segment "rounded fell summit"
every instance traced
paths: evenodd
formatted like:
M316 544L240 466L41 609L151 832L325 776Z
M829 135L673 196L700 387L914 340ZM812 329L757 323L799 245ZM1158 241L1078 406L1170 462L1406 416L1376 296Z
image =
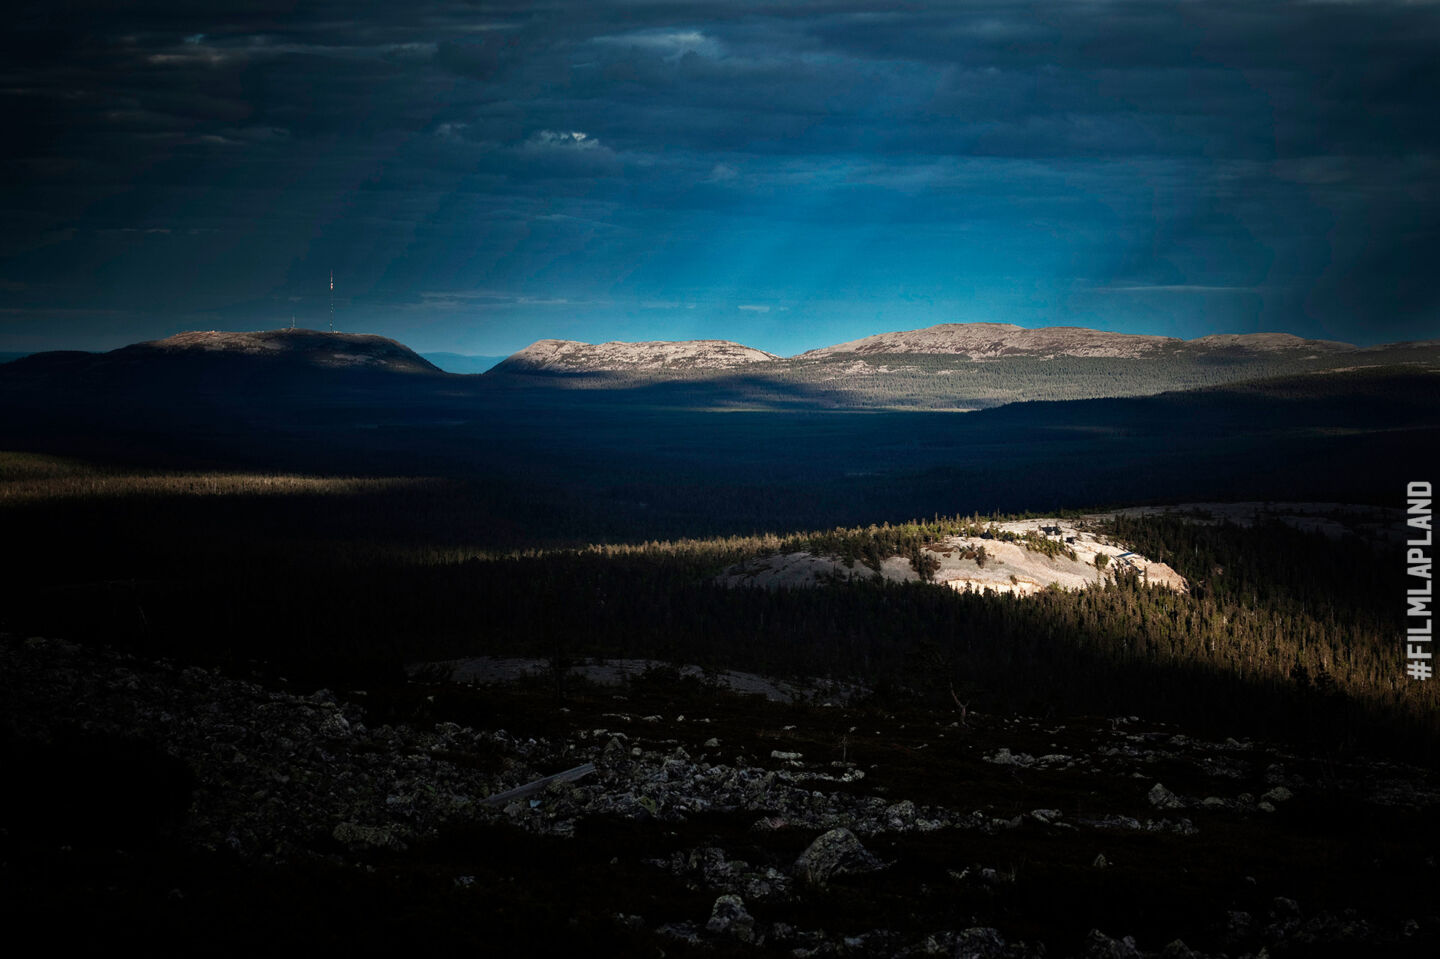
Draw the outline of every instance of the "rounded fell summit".
M162 339L133 345L116 352L121 354L133 351L134 357L159 356L178 358L188 356L269 359L288 365L302 365L328 369L427 374L442 374L441 370L409 348L392 339L376 335L317 331L303 328L246 332L212 331L190 331Z
M689 373L730 370L779 359L776 355L731 341L708 340L587 343L567 340L543 339L510 356L495 368L495 373L534 373L567 374L621 373L647 375L683 375Z

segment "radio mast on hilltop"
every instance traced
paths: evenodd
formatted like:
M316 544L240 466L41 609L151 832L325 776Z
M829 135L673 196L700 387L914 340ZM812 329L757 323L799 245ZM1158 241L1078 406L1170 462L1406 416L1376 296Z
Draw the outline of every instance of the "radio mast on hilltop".
M333 295L334 291L333 268L330 272L330 282L329 286L330 290L329 317L329 331L334 333L334 300Z

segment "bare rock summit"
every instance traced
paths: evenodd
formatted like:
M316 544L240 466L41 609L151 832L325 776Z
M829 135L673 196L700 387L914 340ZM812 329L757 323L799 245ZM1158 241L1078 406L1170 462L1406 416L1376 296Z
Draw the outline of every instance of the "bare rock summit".
M1075 327L1052 327L1028 329L1011 324L987 323L950 323L917 330L885 333L807 352L801 356L819 358L843 355L904 354L964 355L973 360L996 359L1012 356L1038 356L1138 357L1173 350L1183 345L1184 341L1169 337L1114 333Z
M173 358L187 356L240 357L302 363L306 365L332 369L371 370L410 373L440 373L440 369L398 341L377 335L318 331L303 329L280 329L254 332L205 331L184 332L164 339L137 344L111 354L118 359Z
M1285 333L1216 334L1189 340L1165 336L1118 333L1078 327L1062 326L1028 329L1012 324L990 323L948 323L917 330L879 334L803 353L801 357L820 358L849 355L928 354L963 356L975 361L1027 356L1043 358L1062 356L1108 358L1140 358L1166 355L1182 351L1263 353L1296 350L1315 352L1338 352L1356 349L1350 344L1320 340L1311 340Z
M587 343L567 340L543 339L512 355L497 367L497 371L516 373L655 373L724 370L777 359L776 355L728 341L710 340Z

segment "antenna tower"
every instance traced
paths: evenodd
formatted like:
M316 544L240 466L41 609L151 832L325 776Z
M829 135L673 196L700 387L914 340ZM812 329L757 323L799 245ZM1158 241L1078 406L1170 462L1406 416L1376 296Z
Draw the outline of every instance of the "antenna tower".
M329 315L329 331L334 333L334 301L333 294L334 290L333 269L330 272L330 294Z

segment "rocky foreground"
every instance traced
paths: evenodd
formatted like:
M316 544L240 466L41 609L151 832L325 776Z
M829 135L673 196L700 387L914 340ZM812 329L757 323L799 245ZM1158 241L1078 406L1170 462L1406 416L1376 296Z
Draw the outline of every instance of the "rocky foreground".
M209 937L228 927L240 942L286 935L317 944L440 941L508 948L559 942L639 955L771 953L799 956L1132 957L1431 954L1440 935L1435 832L1440 791L1432 771L1365 758L1314 754L1241 738L1207 742L1131 716L1060 720L846 704L769 702L656 670L622 689L429 685L346 695L296 691L48 639L0 638L0 760L5 768L0 877L11 921L54 922L79 937L89 921L103 924L105 939ZM567 769L579 778L516 794L513 790Z

